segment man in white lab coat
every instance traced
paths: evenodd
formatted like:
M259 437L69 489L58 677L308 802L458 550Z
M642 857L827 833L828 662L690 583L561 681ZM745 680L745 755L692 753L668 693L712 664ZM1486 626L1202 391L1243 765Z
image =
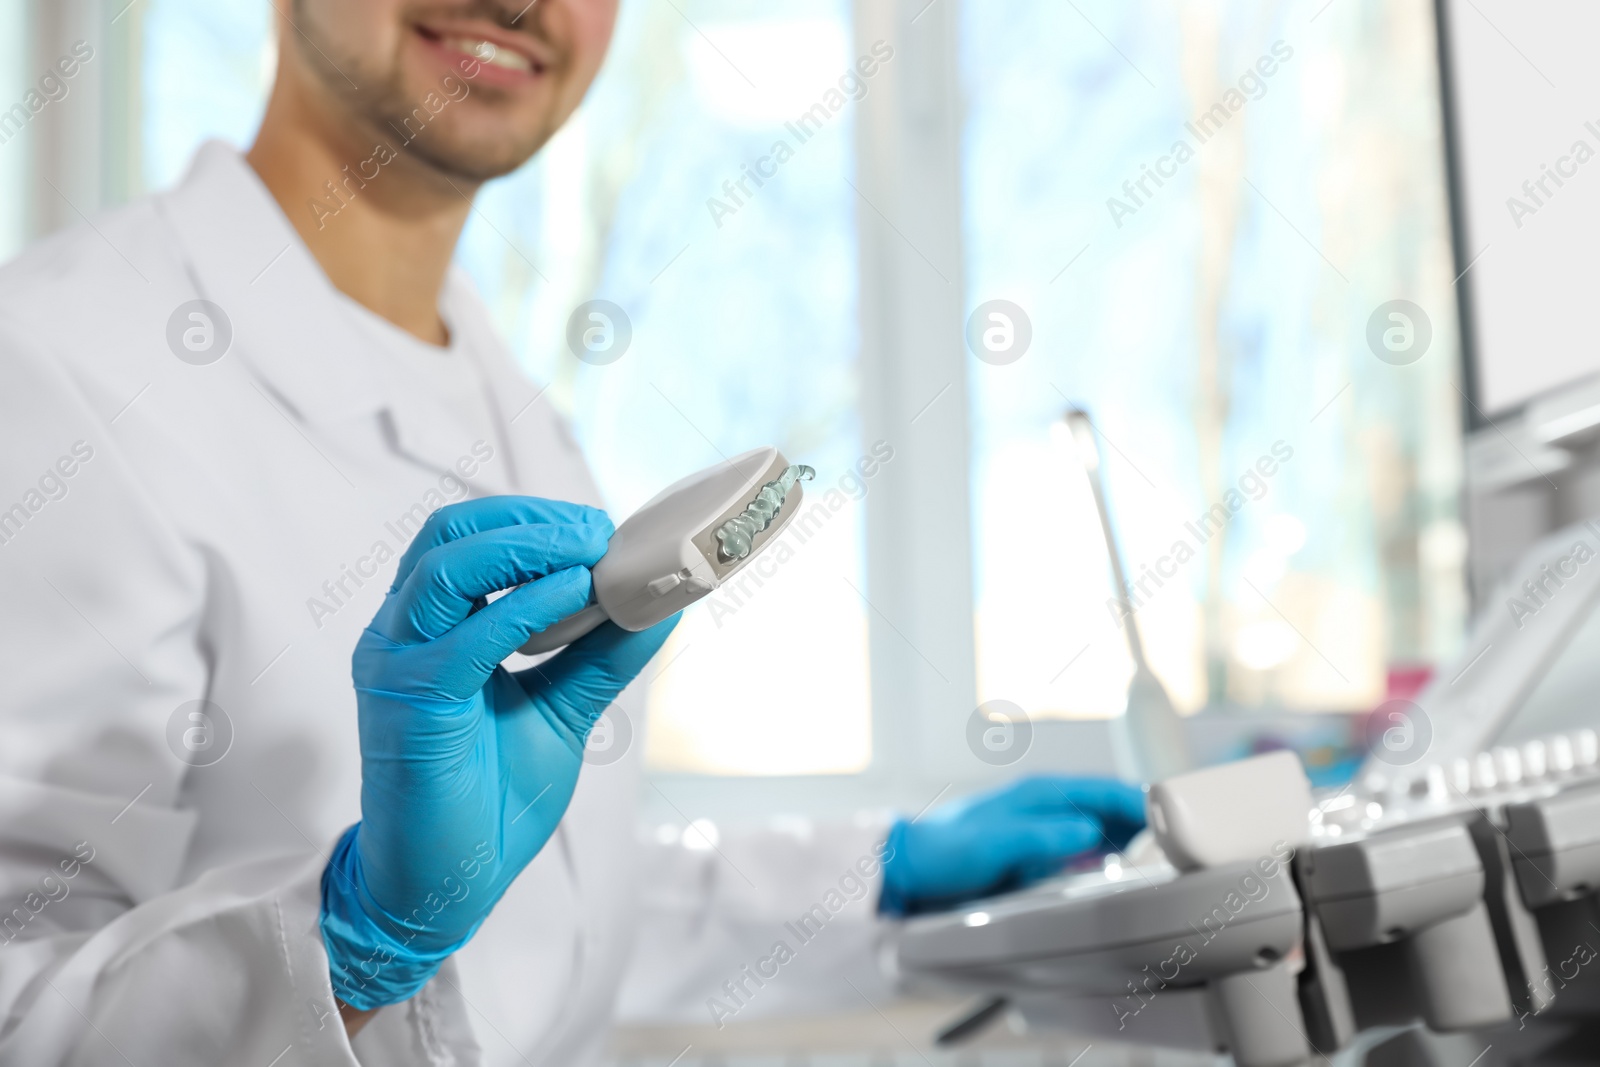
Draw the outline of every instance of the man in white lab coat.
M505 494L601 505L569 431L514 365L450 257L478 186L526 161L575 109L604 56L616 0L349 0L282 4L278 78L258 140L247 155L210 143L178 187L41 242L0 274L0 1065L589 1063L597 1054L636 933L641 855L633 837L642 745L584 768L551 836L459 947L409 996L350 1007L335 997L328 924L330 861L357 822L394 814L363 809L363 753L371 712L352 688L352 651L374 632L403 554L435 509ZM1016 882L1137 823L1136 799L1049 784L890 825L870 819L806 833L729 835L715 852L662 847L648 857L653 940L675 954L640 961L661 1002L737 1010L754 995L818 1007L870 981L875 899L894 912ZM834 888L827 934L765 991L743 968ZM640 722L640 694L630 685L613 711ZM898 853L899 875L886 886L880 859ZM632 660L615 669L618 688L640 668Z

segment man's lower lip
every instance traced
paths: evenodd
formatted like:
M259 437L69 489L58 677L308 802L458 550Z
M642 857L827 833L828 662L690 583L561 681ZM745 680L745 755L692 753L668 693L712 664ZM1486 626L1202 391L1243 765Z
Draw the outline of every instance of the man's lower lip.
M424 47L436 54L451 67L472 80L500 86L513 86L532 83L546 72L545 68L537 66L530 70L522 70L498 66L485 62L478 57L445 44L441 41L418 31L417 37ZM476 70L469 75L468 70Z

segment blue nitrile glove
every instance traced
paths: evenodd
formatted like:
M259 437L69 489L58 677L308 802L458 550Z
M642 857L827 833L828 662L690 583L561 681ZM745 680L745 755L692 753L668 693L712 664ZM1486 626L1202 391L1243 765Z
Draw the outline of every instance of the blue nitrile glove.
M362 759L362 820L343 834L322 876L322 925L335 994L348 1005L364 1010L404 1000L414 994L475 931L509 885L551 837L573 794L588 733L599 716L663 644L676 619L635 634L607 622L544 663L513 675L498 664L536 632L583 608L591 595L590 567L603 555L614 527L603 511L527 497L496 497L442 508L430 518L401 559L394 584L352 656ZM488 593L513 590L488 604Z
M948 803L915 820L897 819L888 837L879 912L900 915L953 906L967 900L1026 885L1059 871L1070 858L1096 849L1121 850L1145 824L1143 791L1116 780L1040 776L1020 779L999 788Z

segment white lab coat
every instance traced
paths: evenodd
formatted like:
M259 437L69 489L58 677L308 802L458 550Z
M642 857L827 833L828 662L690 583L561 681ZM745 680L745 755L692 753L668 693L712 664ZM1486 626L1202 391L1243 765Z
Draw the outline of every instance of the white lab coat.
M570 432L514 367L463 277L451 276L440 309L492 398L491 440L388 358L378 332L335 290L237 152L210 144L180 186L42 242L0 272L0 919L0 1065L579 1063L598 1055L642 916L649 952L636 959L630 997L642 1015L709 1020L705 1001L762 954L871 847L883 828L872 820L785 834L726 834L718 852L662 845L641 854L635 832L642 743L612 764L586 766L558 835L515 883L473 941L411 1002L381 1011L351 1047L335 1013L317 921L322 858L341 830L359 817L359 762L348 658L420 516L447 501L508 491L601 504ZM871 982L871 896L840 909L828 931L760 991L743 982L750 1014L857 997L840 976ZM179 360L168 343L169 317L196 297L216 303L232 325L231 348L207 366ZM222 710L187 740L228 746L218 762L197 766L179 758L197 699ZM638 685L618 705L640 724Z

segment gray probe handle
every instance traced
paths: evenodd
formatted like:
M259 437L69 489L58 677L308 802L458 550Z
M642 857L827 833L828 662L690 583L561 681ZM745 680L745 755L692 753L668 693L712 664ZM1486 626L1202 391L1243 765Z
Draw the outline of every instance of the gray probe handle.
M1311 1056L1297 995L1296 978L1290 974L1285 960L1264 969L1237 973L1212 979L1209 985L1213 1002L1225 1021L1231 1053L1238 1067L1297 1067L1308 1062Z
M1418 980L1423 1018L1431 1030L1442 1032L1479 1028L1509 1019L1512 1013L1510 999L1486 905L1481 901L1469 911L1415 932L1405 943Z

